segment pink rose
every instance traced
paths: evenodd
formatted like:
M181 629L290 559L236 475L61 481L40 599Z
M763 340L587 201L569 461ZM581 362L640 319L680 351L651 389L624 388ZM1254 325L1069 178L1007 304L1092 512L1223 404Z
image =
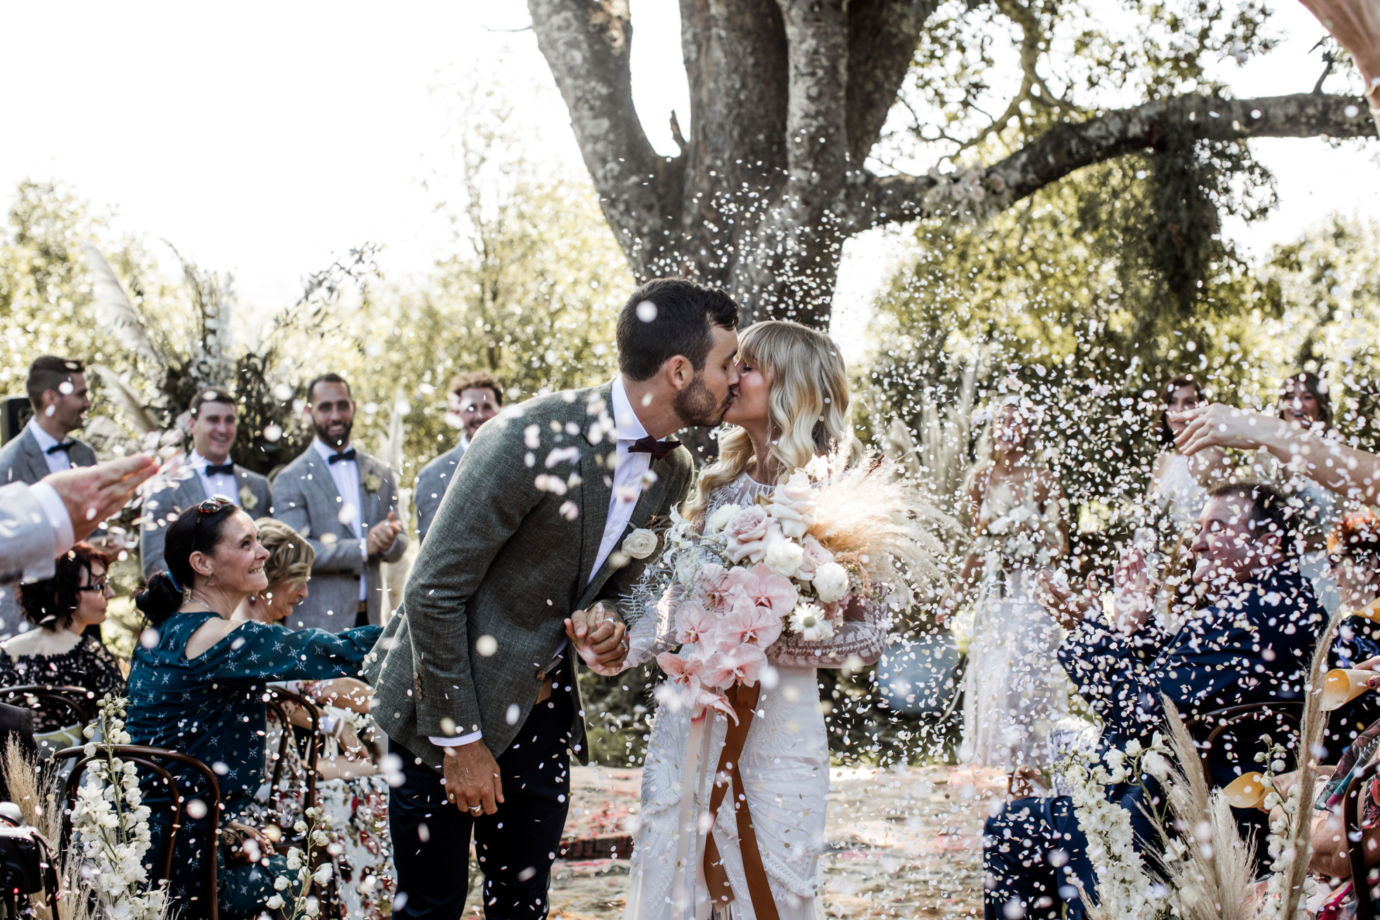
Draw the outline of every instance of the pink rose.
M768 515L762 508L754 505L743 509L734 516L725 529L728 556L735 564L752 555L760 555L763 551L768 528Z
M833 561L832 554L820 544L818 540L812 535L807 534L802 541L803 559L797 571L797 577L803 580L812 580L819 566Z

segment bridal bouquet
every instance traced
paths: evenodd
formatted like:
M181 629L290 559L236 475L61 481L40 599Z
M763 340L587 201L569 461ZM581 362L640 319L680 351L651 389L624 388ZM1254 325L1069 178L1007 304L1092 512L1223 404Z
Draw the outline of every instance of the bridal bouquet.
M656 660L669 679L657 689L659 703L689 709L697 717L710 708L737 720L726 694L734 685L754 685L770 673L765 650L786 634L807 642L827 642L843 624L845 610L854 602L880 602L883 592L894 606L908 601L910 580L935 573L932 557L940 544L917 525L926 506L917 493L888 463L831 472L830 462L820 457L750 506L722 505L709 514L701 527L677 515L669 532L661 566L671 571L672 589L664 595L662 616L669 616L676 644L694 646L689 656L664 651Z

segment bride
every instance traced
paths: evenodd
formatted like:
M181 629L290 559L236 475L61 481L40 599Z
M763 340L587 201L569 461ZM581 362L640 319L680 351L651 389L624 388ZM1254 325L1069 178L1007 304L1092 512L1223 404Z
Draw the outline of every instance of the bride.
M655 719L643 776L641 820L634 842L626 919L699 917L755 918L772 915L753 907L763 903L762 869L776 917L821 918L819 857L825 846L825 813L829 784L829 752L816 679L817 668L861 667L878 659L888 631L884 603L852 601L830 638L809 640L789 631L765 651L771 666L763 679L737 765L743 791L731 794L715 818L712 833L733 897L728 904L711 905L703 868L704 830L688 814L708 815L703 806L714 770L700 771L699 781L685 794L692 721L688 708L662 704ZM704 470L684 515L702 530L706 518L727 505L752 506L817 457L842 457L854 464L863 453L850 428L847 377L836 346L827 336L792 322L770 321L753 325L740 336L738 395L724 419L735 426L722 435L719 460ZM673 646L664 603L659 616L649 612L632 626L627 666L632 667ZM710 710L706 716L707 756L697 763L718 764L730 721ZM744 798L756 838L746 860L732 801Z

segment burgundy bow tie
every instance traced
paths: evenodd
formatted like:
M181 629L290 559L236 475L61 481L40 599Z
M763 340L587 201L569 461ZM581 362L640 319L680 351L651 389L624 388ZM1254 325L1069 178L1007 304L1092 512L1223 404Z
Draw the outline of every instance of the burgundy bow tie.
M671 439L660 441L649 436L645 436L632 442L628 449L630 453L637 452L650 453L655 460L660 460L680 446L680 442Z

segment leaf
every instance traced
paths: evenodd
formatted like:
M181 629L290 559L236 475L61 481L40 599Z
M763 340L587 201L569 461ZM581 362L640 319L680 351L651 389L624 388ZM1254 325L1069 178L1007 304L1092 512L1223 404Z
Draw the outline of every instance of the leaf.
M83 244L82 251L92 283L92 305L99 324L112 333L119 342L139 358L161 367L164 363L148 334L143 318L129 300L121 284L101 252L93 244Z

